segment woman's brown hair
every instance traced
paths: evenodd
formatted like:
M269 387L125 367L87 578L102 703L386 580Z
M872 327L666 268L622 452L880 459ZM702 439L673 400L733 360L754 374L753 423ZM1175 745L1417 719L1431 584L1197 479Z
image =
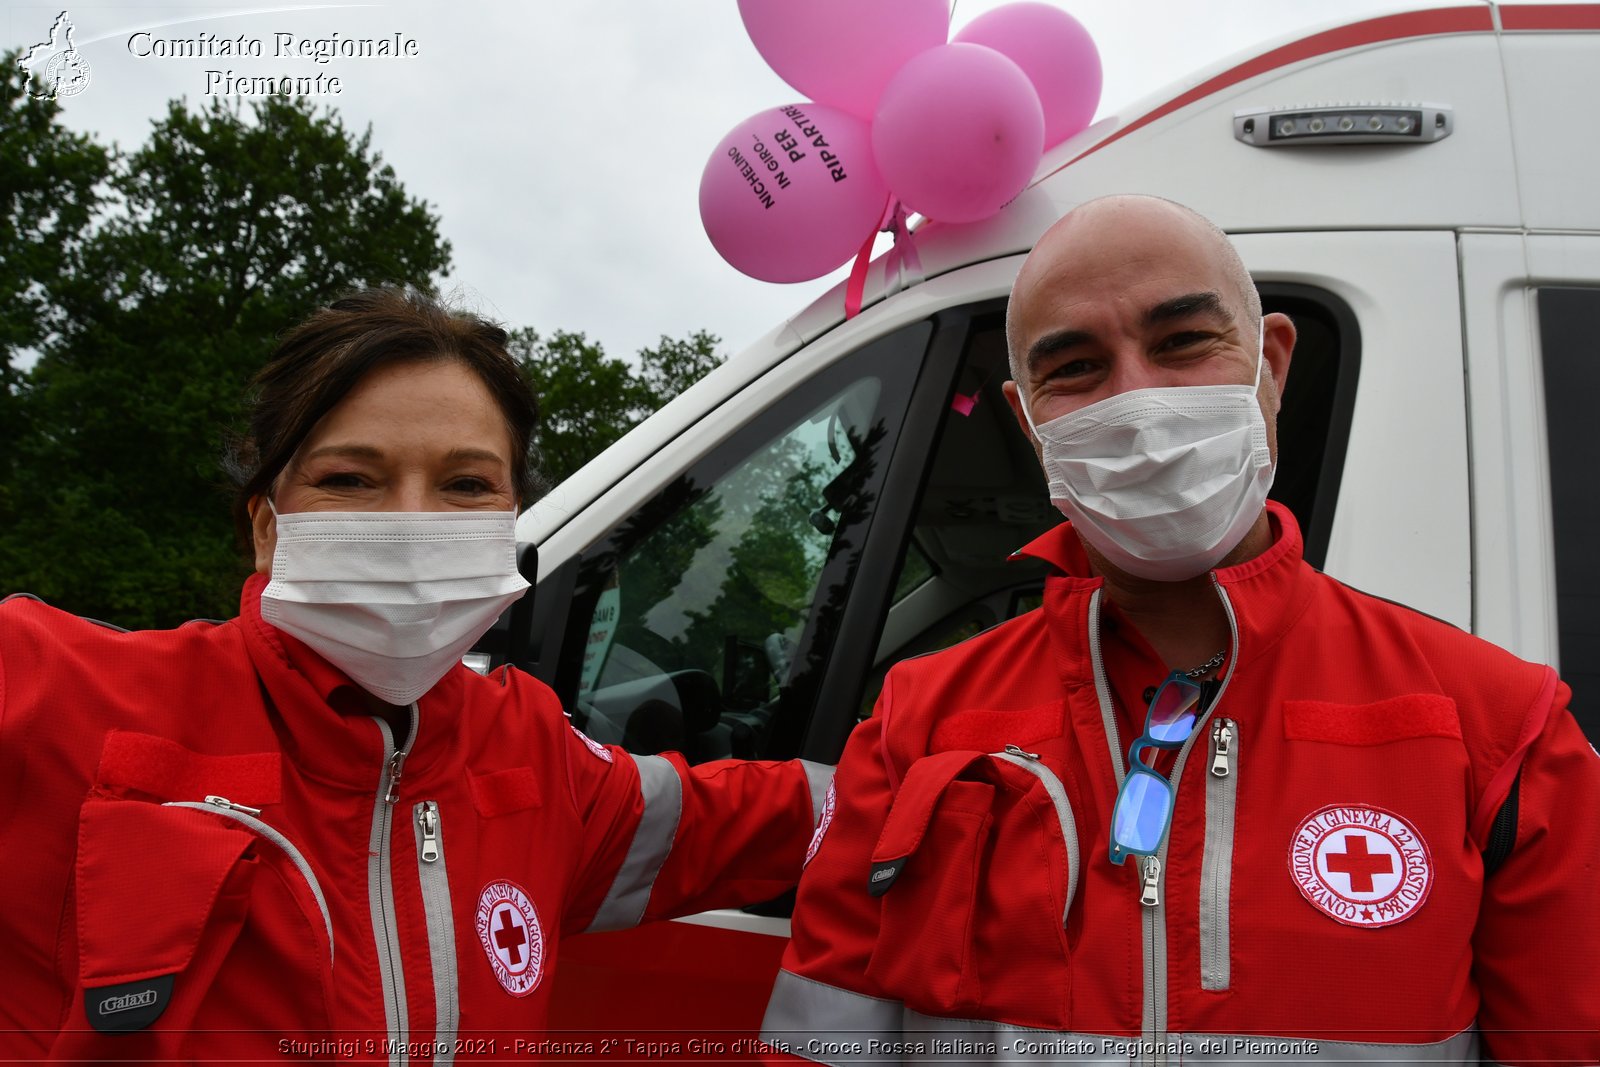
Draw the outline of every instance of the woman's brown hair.
M506 348L507 333L495 323L447 306L428 294L412 289L380 287L354 291L335 300L283 335L270 359L254 379L247 434L233 442L223 462L237 489L232 513L243 544L250 544L249 501L267 492L321 418L336 406L364 376L381 366L410 361L457 360L477 374L502 410L512 441L512 482L521 505L530 503L541 486L531 452L537 420L537 400Z

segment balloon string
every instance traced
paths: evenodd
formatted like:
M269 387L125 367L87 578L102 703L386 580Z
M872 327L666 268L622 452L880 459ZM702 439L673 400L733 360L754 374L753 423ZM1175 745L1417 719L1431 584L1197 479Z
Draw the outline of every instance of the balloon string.
M896 202L892 225L895 241L892 255L900 275L901 287L921 281L923 272L921 261L907 224L909 214L903 205ZM908 282L906 276L908 272L914 277Z

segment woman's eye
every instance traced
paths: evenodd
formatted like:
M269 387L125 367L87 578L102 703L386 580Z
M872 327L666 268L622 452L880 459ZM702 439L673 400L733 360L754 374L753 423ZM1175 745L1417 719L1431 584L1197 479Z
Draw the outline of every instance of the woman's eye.
M492 490L487 482L478 478L462 478L451 482L448 488L452 491L471 493L485 493Z
M362 484L361 476L348 472L339 472L324 476L315 483L318 488L359 488Z

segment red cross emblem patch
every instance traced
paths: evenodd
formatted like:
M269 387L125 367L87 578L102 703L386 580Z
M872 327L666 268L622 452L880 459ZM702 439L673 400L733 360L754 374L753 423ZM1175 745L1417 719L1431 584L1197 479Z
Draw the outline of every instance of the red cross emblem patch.
M1391 925L1409 917L1425 902L1433 883L1433 869L1427 845L1415 828L1396 814L1370 806L1332 805L1313 813L1300 824L1292 839L1289 858L1290 873L1299 890L1312 905L1335 920L1348 925L1373 928Z
M513 996L522 997L534 992L541 980L544 951L542 930L532 901L521 887L509 881L495 881L481 891L476 914L476 929L496 978L505 990Z

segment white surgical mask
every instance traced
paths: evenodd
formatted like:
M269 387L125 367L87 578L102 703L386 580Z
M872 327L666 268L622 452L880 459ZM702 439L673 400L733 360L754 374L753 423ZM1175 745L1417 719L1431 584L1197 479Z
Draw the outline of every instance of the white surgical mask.
M261 597L262 618L304 642L367 691L392 704L409 705L434 686L529 586L516 569L515 512L307 512L277 514L277 536L271 578Z
M1119 569L1142 578L1166 581L1187 580L1211 569L1241 541L1261 512L1274 476L1265 423L1257 397L1263 359L1264 330L1258 330L1263 340L1258 350L1255 384L1148 388L1122 393L1036 426L1024 402L1024 415L1040 444L1052 502L1070 519L1079 535Z

